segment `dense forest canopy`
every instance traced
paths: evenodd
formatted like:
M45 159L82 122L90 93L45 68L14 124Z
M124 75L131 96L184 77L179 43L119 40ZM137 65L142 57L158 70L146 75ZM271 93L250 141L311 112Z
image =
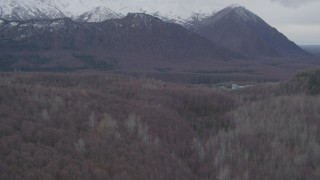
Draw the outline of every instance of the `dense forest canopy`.
M202 85L184 85L118 75L92 75L33 73L0 73L0 179L147 179L300 179L320 179L320 145L319 132L320 120L319 70L300 73L290 80L282 83L264 84L237 90L225 90Z

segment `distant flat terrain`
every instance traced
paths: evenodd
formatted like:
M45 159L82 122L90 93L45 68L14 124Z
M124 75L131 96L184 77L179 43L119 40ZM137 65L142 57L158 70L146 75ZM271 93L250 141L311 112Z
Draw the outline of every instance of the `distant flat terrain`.
M300 47L305 50L313 54L320 56L320 45L301 45Z

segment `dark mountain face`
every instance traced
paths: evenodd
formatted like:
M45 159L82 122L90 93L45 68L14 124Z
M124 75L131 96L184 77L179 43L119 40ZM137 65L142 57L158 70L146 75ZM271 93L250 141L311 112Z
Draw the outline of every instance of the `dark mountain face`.
M215 45L207 39L203 38L179 25L171 23L166 23L159 19L149 15L141 14L128 14L128 16L119 20L111 20L104 22L106 32L104 35L108 37L107 39L113 43L108 45L115 49L124 49L128 52L135 52L155 55L167 57L180 58L185 59L197 57L201 57L223 59L233 58L238 56L238 55L230 51Z
M81 24L75 23L69 19L56 19L54 20L41 20L19 21L4 21L0 26L0 48L9 51L18 51L41 50L47 50L59 48L76 48L75 42L77 38L79 29L88 30Z
M228 7L213 15L202 20L193 22L190 29L202 36L211 40L217 44L252 56L275 57L284 57L307 56L308 54L294 43L286 38L285 36L269 25L266 22L256 15L243 7Z
M142 54L165 55L180 57L185 56L196 57L205 57L228 58L228 56L233 56L232 52L214 45L213 43L189 31L183 27L172 23L168 23L164 22L159 19L149 15L143 14L129 14L125 18L105 21L101 23L83 23L75 22L69 19L44 20L19 22L3 22L0 31L2 37L0 47L5 48L19 50L26 50L39 49L43 50L54 49L69 49L73 50L92 49L99 49L112 52L129 52Z
M76 53L90 53L103 59L107 56L111 56L124 61L130 59L136 59L148 61L157 60L186 60L184 61L200 59L223 60L242 57L242 56L224 48L217 46L210 41L194 33L179 25L164 22L161 20L152 16L144 14L129 14L121 19L108 20L100 23L76 22L69 19L42 20L20 21L9 21L1 20L0 25L0 48L2 52L11 53L27 53L34 52L44 54L50 54L50 52L56 54L64 54L64 59L71 59L66 56L72 56Z

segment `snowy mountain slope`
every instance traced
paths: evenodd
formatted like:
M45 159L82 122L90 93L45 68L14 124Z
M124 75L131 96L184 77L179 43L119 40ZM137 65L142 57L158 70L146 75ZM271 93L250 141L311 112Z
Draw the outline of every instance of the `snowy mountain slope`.
M47 19L62 18L76 16L82 14L87 8L91 8L90 6L84 7L82 0L70 0L66 1L58 0L0 0L0 17L4 19L11 20L19 20L42 19Z
M63 3L58 0L0 0L0 17L9 20L19 20L40 19L44 19L63 18L72 13L68 13L67 9L71 4L69 5L70 1L66 4L67 3Z
M41 19L46 19L63 18L67 16L69 17L77 15L82 13L81 8L71 9L72 6L78 7L82 6L77 6L78 2L80 5L82 1L78 1L76 4L76 1L65 1L67 2L57 0L53 1L54 0L45 0L47 1L41 0L0 0L0 17L4 19L11 20L18 20Z
M11 20L18 20L39 19L45 19L62 18L66 17L64 13L58 7L51 3L51 1L35 0L0 0L0 17L4 19Z

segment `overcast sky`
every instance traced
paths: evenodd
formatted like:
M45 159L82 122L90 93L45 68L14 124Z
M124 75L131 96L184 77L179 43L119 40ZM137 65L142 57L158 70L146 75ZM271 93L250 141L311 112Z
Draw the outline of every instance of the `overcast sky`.
M255 13L272 26L276 28L291 40L300 45L309 45L316 44L320 45L320 0L80 0L85 4L94 6L93 3L103 3L105 7L110 7L115 10L120 8L122 12L130 11L134 11L138 8L146 9L146 13L152 13L158 11L164 14L176 14L183 17L189 16L193 12L201 12L208 13L222 8L232 4L244 5L245 7Z
M316 44L320 45L320 0L240 0L238 1L228 1L231 2L236 2L239 4L243 5L264 19L268 23L276 28L290 39L298 44L303 45Z

